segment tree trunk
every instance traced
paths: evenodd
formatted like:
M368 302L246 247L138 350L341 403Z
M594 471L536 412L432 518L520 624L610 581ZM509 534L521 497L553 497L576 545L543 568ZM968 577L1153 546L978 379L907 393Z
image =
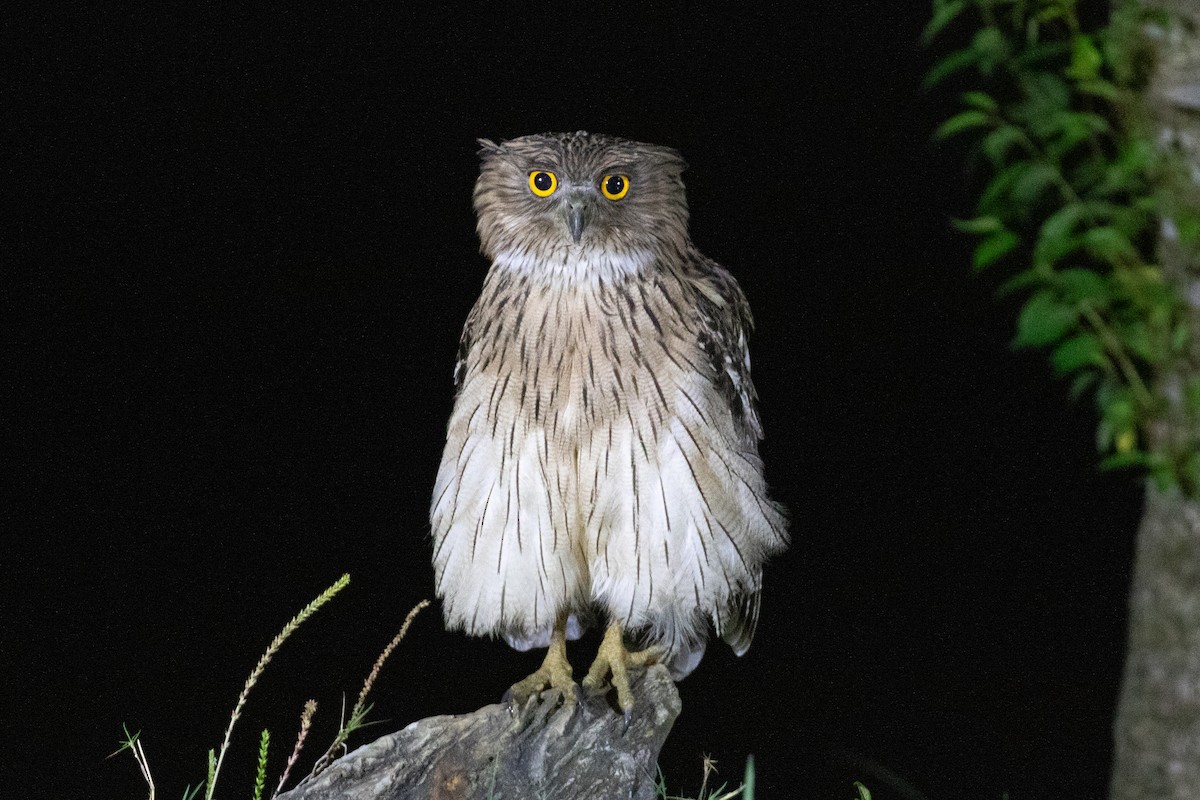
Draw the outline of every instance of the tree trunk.
M658 665L631 673L637 703L627 729L623 715L612 708L604 697L586 698L581 689L579 706L561 705L559 692L548 692L515 710L506 703L487 706L470 714L423 719L345 755L314 778L306 778L296 788L278 795L277 800L532 800L653 800L657 781L657 757L681 708L680 698L666 668Z
M1115 727L1115 759L1111 791L1112 800L1195 800L1200 797L1200 503L1186 500L1176 492L1165 493L1151 487L1147 493L1145 514L1139 530L1130 605L1128 653Z
M1131 593L1127 660L1114 729L1115 748L1111 800L1194 800L1200 797L1200 500L1196 499L1198 477L1194 460L1180 471L1183 486L1193 492L1190 498L1178 489L1148 488L1144 516L1138 535ZM1152 451L1172 457L1194 453L1200 438L1198 413L1188 402L1188 386L1200 379L1200 263L1194 242L1186 243L1178 219L1200 220L1200 5L1196 0L1142 0L1144 10L1160 12L1132 30L1116 32L1141 38L1137 48L1150 57L1151 71L1131 118L1165 152L1167 167L1159 177L1165 209L1159 240L1159 256L1163 276L1186 302L1191 338L1190 350L1163 367L1155 382L1167 406L1149 434Z

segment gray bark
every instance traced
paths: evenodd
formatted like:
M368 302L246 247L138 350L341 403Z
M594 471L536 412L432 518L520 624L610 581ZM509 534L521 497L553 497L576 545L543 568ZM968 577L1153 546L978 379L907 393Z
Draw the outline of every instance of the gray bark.
M548 692L515 710L507 703L486 706L468 715L428 717L343 756L322 773L277 796L278 800L484 800L537 800L544 797L565 800L652 800L657 777L657 756L682 706L667 669L654 666L632 674L636 705L627 731L623 716L602 697L588 697L581 691L579 705L562 704L559 692Z
M1163 491L1152 486L1147 489L1145 512L1138 534L1131 592L1127 659L1114 728L1114 761L1110 795L1113 800L1193 800L1200 797L1200 502L1174 489ZM1200 7L1196 0L1143 0L1143 7L1164 12L1165 23L1147 23L1131 34L1143 37L1142 47L1152 57L1148 83L1131 115L1163 150L1169 164L1159 179L1166 206L1158 244L1163 276L1188 303L1192 349L1161 368L1155 384L1167 405L1149 433L1152 447L1157 453L1185 454L1196 449L1200 419L1186 401L1186 384L1200 376L1200 262L1192 246L1181 241L1174 217L1200 214Z
M1130 610L1128 653L1115 727L1115 758L1111 790L1112 800L1193 800L1200 797L1200 503L1185 501L1177 492L1165 493L1151 487L1147 492L1146 510L1138 535Z

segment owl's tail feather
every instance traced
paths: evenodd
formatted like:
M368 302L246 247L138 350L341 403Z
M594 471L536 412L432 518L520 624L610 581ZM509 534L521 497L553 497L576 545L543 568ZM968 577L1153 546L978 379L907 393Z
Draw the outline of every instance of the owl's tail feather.
M665 663L669 670L673 680L677 681L681 680L694 671L701 661L706 649L706 643L703 639L699 641L674 651Z
M722 639L731 646L737 656L742 656L747 652L754 637L758 621L761 603L761 589L731 597L727 614L723 619L723 625L719 632Z

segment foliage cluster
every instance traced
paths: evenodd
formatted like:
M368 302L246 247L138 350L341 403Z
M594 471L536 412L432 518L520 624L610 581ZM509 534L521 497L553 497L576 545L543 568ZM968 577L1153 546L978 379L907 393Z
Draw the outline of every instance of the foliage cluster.
M1112 26L1086 26L1075 0L934 0L933 15L923 35L926 44L948 29L969 35L969 44L939 59L926 75L928 88L973 71L958 111L938 128L937 138L971 137L974 161L985 176L974 218L955 222L957 228L979 237L972 259L977 271L1001 262L1012 269L1000 292L1025 295L1013 346L1047 348L1054 372L1069 379L1075 397L1093 391L1100 417L1096 438L1104 467L1144 467L1162 486L1175 485L1191 496L1199 492L1200 454L1195 446L1181 448L1154 435L1168 405L1158 378L1185 357L1192 345L1183 301L1153 257L1164 199L1156 187L1162 160L1155 147L1129 120L1138 65L1127 36L1112 35ZM1200 224L1172 212L1181 233L1193 248L1200 240ZM1200 378L1194 378L1184 389L1190 415L1200 414Z

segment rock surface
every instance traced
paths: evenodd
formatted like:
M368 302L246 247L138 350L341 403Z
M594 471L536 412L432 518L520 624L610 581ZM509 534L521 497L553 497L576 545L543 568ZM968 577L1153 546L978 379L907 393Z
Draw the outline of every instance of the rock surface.
M467 715L429 717L346 754L315 778L306 778L298 787L278 795L277 800L484 800L585 800L652 800L657 776L657 757L681 708L680 698L665 667L654 666L635 674L632 687L637 702L628 729L620 712L604 697L588 697L581 689L579 705L563 704L560 692L548 692L515 710L507 703L489 705Z

